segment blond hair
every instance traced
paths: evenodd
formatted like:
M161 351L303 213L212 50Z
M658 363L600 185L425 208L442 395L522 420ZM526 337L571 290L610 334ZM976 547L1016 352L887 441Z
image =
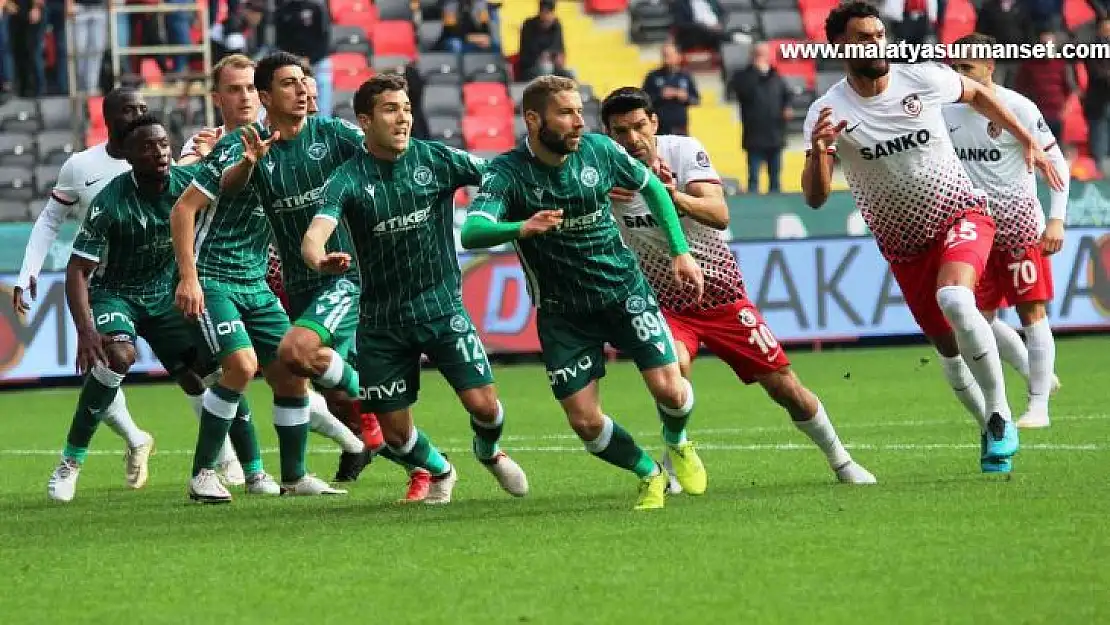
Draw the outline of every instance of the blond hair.
M223 70L227 68L238 69L255 68L255 62L243 54L233 54L223 58L212 67L212 90L216 91L219 89Z
M568 78L552 75L545 75L532 80L524 90L522 98L522 108L523 112L533 111L543 115L552 96L559 93L578 90L578 85L575 80Z

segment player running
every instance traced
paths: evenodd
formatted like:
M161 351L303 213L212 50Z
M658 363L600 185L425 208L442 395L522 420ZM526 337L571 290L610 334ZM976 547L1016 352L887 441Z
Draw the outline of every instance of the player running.
M807 204L818 209L829 197L835 155L842 164L852 193L919 326L940 354L948 383L981 426L981 467L984 472L1009 472L1019 445L1017 431L1012 423L997 346L989 324L976 308L974 289L986 266L996 228L983 195L974 188L953 149L942 114L942 105L963 101L1015 137L1023 147L1027 164L1042 169L1057 188L1061 183L1048 158L1025 128L987 89L936 63L891 64L884 58L859 58L846 61L848 75L811 105L802 129L808 152L801 180ZM858 0L841 5L830 12L825 24L827 40L834 43L886 46L886 33L876 8Z
M682 487L691 494L702 494L708 485L705 469L685 431L694 403L693 389L681 374L669 328L632 252L624 246L610 209L609 191L616 186L640 191L665 236L676 282L690 290L692 299L701 300L703 277L689 250L673 205L662 183L645 167L604 135L586 134L582 102L575 80L545 75L528 84L522 99L528 134L523 144L491 161L460 234L465 249L486 248L513 241L529 281L530 296L537 309L537 329L550 384L572 427L590 452L608 463L637 474L641 481L636 509L663 508L668 484L667 472L633 440L631 435L601 410L598 381L605 373L603 345L607 342L633 357L657 405L665 440Z
M358 331L358 362L363 407L377 414L387 447L400 461L429 470L432 482L424 503L449 504L458 472L413 423L412 409L419 392L421 355L427 355L451 385L471 418L474 455L508 493L523 497L528 491L527 477L519 465L499 447L504 418L486 352L462 303L460 271L454 245L453 227L454 195L460 187L480 184L485 162L439 143L411 139L412 112L403 76L384 73L365 82L355 95L354 108L365 135L365 150L340 167L328 182L322 206L304 237L302 250L305 263L319 271L340 274L352 262L348 253L328 250L326 244L343 220L350 225L364 286Z
M672 278L667 242L639 193L619 188L612 189L613 211L625 240L636 253L639 263L658 298L661 309L674 336L676 352L683 376L689 378L690 367L702 343L729 365L745 385L758 382L773 400L786 409L794 424L824 452L831 469L842 483L875 484L875 477L855 461L841 443L821 401L802 384L756 306L748 299L737 261L720 234L728 226L729 216L720 180L704 147L694 137L657 135L658 120L649 96L640 89L628 87L615 90L602 102L601 117L606 133L630 154L652 169L666 186L682 218L681 223L692 254L705 276L705 295L699 303ZM663 463L668 466L670 453Z
M193 178L195 167L172 166L169 139L163 125L153 116L140 116L118 135L123 152L133 171L119 175L97 195L77 237L67 270L66 291L72 316L78 331L77 368L87 376L62 457L47 486L50 498L68 502L74 497L78 476L101 411L111 404L135 357L135 336L143 336L167 371L178 379L192 397L199 398L204 389L199 377L187 369L209 361L210 355L197 349L190 326L173 305L174 260L168 219L174 202ZM229 435L247 471L248 493L280 494L279 486L263 470L259 447L247 404L241 403Z
M31 309L23 297L26 291L33 301L37 295L37 277L51 248L57 239L60 227L69 217L83 222L93 198L119 174L130 170L130 165L123 157L121 134L129 123L146 112L147 106L139 93L133 89L120 87L110 92L103 98L102 111L109 134L109 140L72 155L63 165L49 199L33 225L20 273L13 291L13 309L18 314L25 314ZM142 488L147 480L149 456L154 444L151 435L139 429L128 410L123 391L113 393L112 400L99 414L99 418L126 442L125 465L126 483L133 488Z
M1070 177L1068 164L1036 105L1022 95L993 83L994 60L988 59L957 59L952 66L963 75L981 85L1012 111L1023 127L1043 146L1063 184L1061 189L1051 189L1048 224L1036 192L1036 178L1026 165L1024 147L1015 137L981 116L966 103L944 106L944 116L953 145L972 182L987 193L997 228L993 250L977 289L978 306L992 324L1001 356L1021 371L1028 383L1029 399L1027 411L1017 422L1018 428L1042 428L1050 426L1048 400L1057 383L1054 374L1056 348L1045 305L1054 297L1050 256L1059 251L1063 243ZM1014 304L1023 327L1028 348L1010 326L997 317L997 310ZM955 43L992 45L998 42L992 37L973 33L960 39Z

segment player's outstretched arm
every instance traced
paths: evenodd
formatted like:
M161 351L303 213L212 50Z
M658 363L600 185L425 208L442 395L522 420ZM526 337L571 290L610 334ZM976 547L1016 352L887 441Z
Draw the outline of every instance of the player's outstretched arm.
M833 110L829 107L823 107L819 110L811 107L804 124L803 133L808 139L807 155L802 174L801 184L807 205L815 209L820 208L827 200L831 191L832 178L834 165L833 147L840 133L848 125L845 119L837 123L833 122Z
M350 268L351 258L349 254L341 252L327 252L326 247L327 242L334 232L338 223L335 218L328 215L317 215L311 223L302 240L301 250L302 256L307 266L317 272L332 274L341 274Z
M194 237L197 214L210 204L210 198L194 185L190 185L176 202L171 212L170 221L172 240L180 278L175 299L176 306L188 317L197 319L203 310L204 298L199 282L195 261Z
M88 295L89 277L97 267L98 262L75 253L71 257L67 266L65 286L69 311L78 333L78 345L76 366L78 373L83 375L92 369L96 364L107 362L102 339L95 326Z
M70 213L73 204L63 204L52 194L33 226L27 245L24 258L16 284L13 290L13 308L18 313L26 313L30 308L23 298L23 290L28 290L32 300L37 298L37 277L53 244L57 239L60 228Z
M501 222L485 214L473 213L468 216L463 225L460 234L461 245L466 249L479 249L493 247L516 240L540 235L558 227L562 222L563 210L541 210L524 222Z

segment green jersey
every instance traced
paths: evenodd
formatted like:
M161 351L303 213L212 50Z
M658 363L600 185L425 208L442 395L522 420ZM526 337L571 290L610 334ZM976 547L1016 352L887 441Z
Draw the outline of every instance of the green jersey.
M243 147L237 132L222 138L203 161L192 183L213 202L198 216L194 238L195 258L198 275L202 285L214 283L238 293L259 293L269 289L265 279L268 264L271 233L259 196L249 187L236 194L220 194L220 182L223 172L240 160Z
M144 195L139 189L131 172L121 174L105 186L94 198L73 246L73 254L99 263L91 283L92 287L143 300L163 298L173 291L176 274L176 265L170 229L170 214L175 203L188 186L198 168L194 166L171 166L168 182L164 190L152 196Z
M360 312L363 324L372 327L418 325L462 311L460 271L454 241L454 194L461 187L479 185L486 164L484 160L439 143L412 139L409 148L394 163L377 159L364 150L339 168L328 182L319 216L338 221L346 219L353 235L362 282Z
M645 280L633 252L625 246L611 211L609 192L614 186L639 191L649 182L652 173L605 135L585 134L578 148L558 167L546 166L533 155L527 141L493 160L483 178L479 192L469 206L469 214L497 221L525 221L540 210L563 210L563 223L559 228L539 236L518 240L514 244L528 280L530 295L535 306L551 312L586 312L599 310L622 301L642 286Z

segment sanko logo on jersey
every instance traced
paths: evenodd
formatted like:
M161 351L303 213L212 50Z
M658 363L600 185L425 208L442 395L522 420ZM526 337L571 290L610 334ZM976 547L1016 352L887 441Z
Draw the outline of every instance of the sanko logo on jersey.
M375 233L398 232L415 228L421 226L427 222L432 208L428 207L408 214L389 218L376 224L373 229Z
M625 226L629 228L653 228L657 227L657 223L653 215L649 214L643 215L623 215L623 221Z
M272 205L272 208L277 211L292 210L298 209L317 204L323 199L324 190L323 186L310 190L304 193L275 200Z
M972 162L997 162L1001 161L1002 155L1000 150L996 148L956 148L956 152L960 160Z
M872 160L927 146L931 136L928 130L923 129L915 132L905 134L890 140L876 144L872 147L864 147L860 149L860 155L865 160Z

